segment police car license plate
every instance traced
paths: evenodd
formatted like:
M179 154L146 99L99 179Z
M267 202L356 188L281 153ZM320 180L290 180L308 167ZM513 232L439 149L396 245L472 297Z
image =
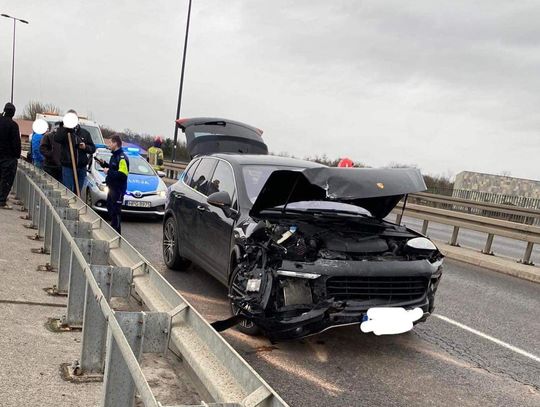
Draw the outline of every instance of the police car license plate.
M132 201L126 201L126 206L130 207L141 208L147 208L151 207L151 202L147 201L134 201L130 200Z

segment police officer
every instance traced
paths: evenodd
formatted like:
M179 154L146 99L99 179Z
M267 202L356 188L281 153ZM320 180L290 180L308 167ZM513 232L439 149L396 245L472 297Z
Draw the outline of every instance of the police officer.
M127 189L127 182L129 170L129 160L122 148L122 141L120 136L116 134L110 138L110 147L112 155L108 164L103 160L96 159L103 168L106 175L106 183L108 187L107 204L108 213L111 219L111 226L121 235L121 210L125 193Z

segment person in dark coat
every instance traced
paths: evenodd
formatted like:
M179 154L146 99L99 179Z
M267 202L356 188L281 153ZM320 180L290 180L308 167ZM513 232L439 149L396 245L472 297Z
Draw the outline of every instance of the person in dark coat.
M62 170L62 183L73 192L77 193L76 189L68 138L71 138L77 172L78 184L80 189L82 188L86 177L89 160L89 155L95 154L96 148L89 132L78 125L73 129L69 129L61 125L57 130L54 136L54 141L58 142L61 146L60 158ZM71 110L67 113L77 113Z
M107 205L108 213L111 219L111 226L121 235L121 210L125 194L127 190L127 185L129 170L129 160L122 148L122 141L119 135L113 135L110 140L110 146L112 153L109 163L107 163L103 160L96 159L99 164L103 167L106 174L106 178L105 182L108 186Z
M54 141L54 137L56 130L56 128L50 132L44 134L40 144L40 151L44 158L43 168L45 172L46 172L58 181L62 183L62 170L60 158L61 152L62 147L60 143ZM61 124L57 123L57 127Z
M0 209L13 209L7 203L7 199L15 178L17 167L17 161L21 155L21 142L18 124L13 119L16 109L12 103L6 103L3 113L0 117Z

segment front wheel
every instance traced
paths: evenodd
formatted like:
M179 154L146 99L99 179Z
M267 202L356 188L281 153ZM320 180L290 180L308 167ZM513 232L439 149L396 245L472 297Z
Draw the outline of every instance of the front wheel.
M229 298L230 303L231 311L233 315L238 315L240 310L234 303L231 298L233 296L240 296L245 294L245 283L241 283L239 276L239 272L241 268L238 265L234 270L231 277L229 285ZM254 322L244 319L236 326L238 330L243 333L251 336L255 336L260 334L260 328L253 323Z
M177 226L174 217L169 217L165 222L163 228L163 258L167 267L174 270L179 270L187 266L189 262L179 255L178 244L179 246Z

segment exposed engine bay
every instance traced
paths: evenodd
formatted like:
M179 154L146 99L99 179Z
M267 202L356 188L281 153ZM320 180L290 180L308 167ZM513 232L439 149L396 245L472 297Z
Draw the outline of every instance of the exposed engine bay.
M325 216L310 216L291 219L267 220L248 224L236 229L236 241L243 250L243 255L231 276L229 297L235 314L256 326L273 341L303 337L340 325L360 324L370 307L421 307L425 318L433 310L435 293L442 271L442 255L428 239L404 227L369 217Z

